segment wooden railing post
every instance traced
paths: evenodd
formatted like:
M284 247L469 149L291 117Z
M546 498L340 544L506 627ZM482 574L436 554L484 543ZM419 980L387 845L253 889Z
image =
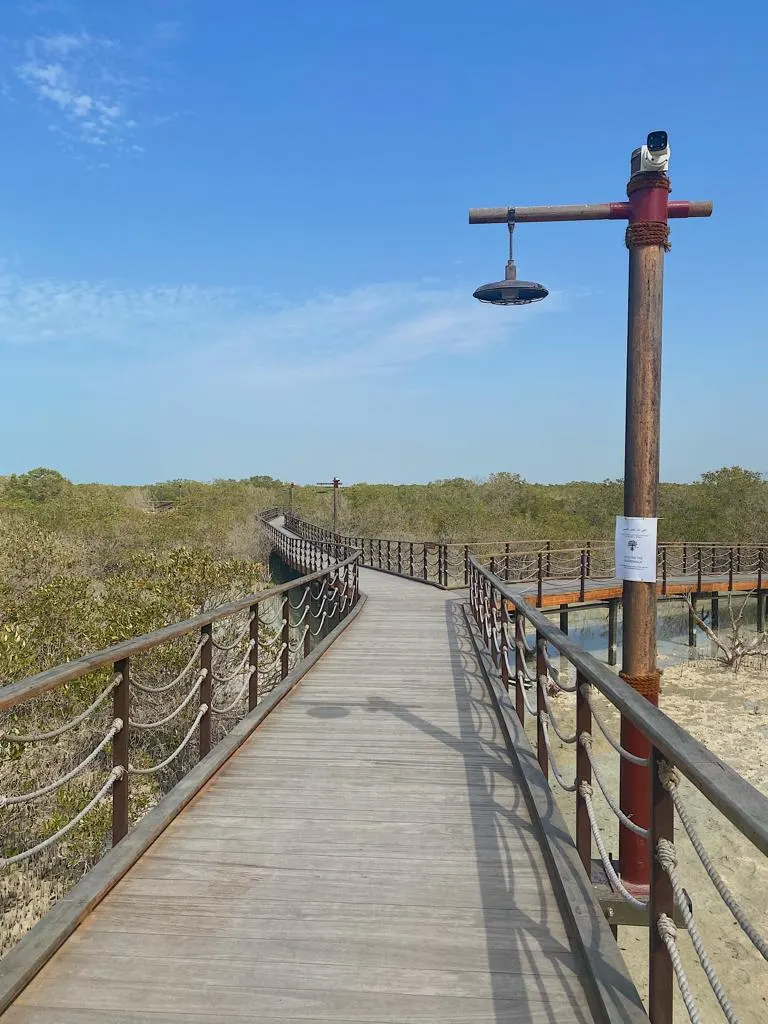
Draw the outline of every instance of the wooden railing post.
M577 788L576 795L576 842L578 853L587 876L591 878L592 835L586 802L580 791L582 781L591 786L592 779L591 766L586 748L577 740L576 767ZM576 708L576 733L578 738L585 733L591 735L592 719L590 707L586 697L582 692L582 687L588 684L582 673L577 673Z
M509 679L508 656L509 643L508 638L509 618L507 598L500 594L501 605L500 626L500 659L502 684L507 692L509 691Z
M665 544L661 549L662 571L662 594L667 595L667 548Z
M200 671L203 676L200 686L199 695L199 704L207 706L207 710L202 716L199 727L199 754L200 760L209 753L211 748L211 729L212 721L211 706L213 694L212 662L213 648L213 627L211 623L201 628L200 640L203 645L200 652Z
M424 542L423 549L423 579L426 580L428 579L428 551L427 544L428 543Z
M733 592L734 564L734 551L732 547L729 550L729 561L728 582L729 592Z
M249 632L249 641L253 642L249 655L249 669L251 673L249 680L248 699L248 709L252 712L258 705L258 690L259 636L259 605L256 603L250 606L249 613L251 617Z
M412 540L409 544L409 574L412 579L414 576L414 546Z
M291 610L290 591L286 591L284 595L284 599L282 611L282 617L283 621L281 633L281 679L285 679L289 671L289 662L290 652L289 648L290 640Z
M687 572L687 544L683 544L682 567L682 572L684 576Z
M546 572L547 578L551 578L551 541L548 540L546 543Z
M469 548L466 544L464 547L464 580L465 586L469 583Z
M547 673L546 654L546 640L536 631L536 676L537 736L537 758L544 776L548 778L548 756L544 734L545 726L542 720L542 713L546 713L543 688L546 684Z
M305 589L305 609L306 615L304 621L304 629L305 633L303 642L302 657L307 658L311 652L311 635L310 631L311 625L312 595L313 583L307 583Z
M398 574L402 574L402 543L399 539L397 542L397 570Z
M702 587L702 550L700 545L697 549L697 591L701 593Z
M543 556L541 551L539 551L537 561L537 607L542 607L543 597Z
M504 573L505 582L509 582L509 557L510 545L508 541L505 544Z
M516 712L521 725L525 725L525 705L523 692L525 663L524 654L524 641L525 636L522 613L516 608L515 615L515 669L516 697Z
M585 587L587 571L586 550L582 548L580 558L580 602L584 602L585 598Z
M387 570L391 571L391 541L387 539L386 543L387 547Z
M129 824L129 778L128 773L130 733L130 659L126 658L114 664L114 672L120 678L113 692L113 719L121 719L122 727L112 740L113 768L123 768L122 776L114 782L112 789L112 846L116 845L127 835Z
M763 566L764 550L762 546L758 550L757 605L757 611L756 628L758 633L764 632L764 626L765 604L763 590Z
M659 840L665 839L673 843L674 833L674 806L670 795L661 782L660 770L665 762L655 747L651 751L650 763L651 789L650 851L651 857L649 908L649 1018L653 1024L673 1024L673 969L669 954L658 930L658 919L662 913L674 921L675 900L670 879L659 862L657 855Z

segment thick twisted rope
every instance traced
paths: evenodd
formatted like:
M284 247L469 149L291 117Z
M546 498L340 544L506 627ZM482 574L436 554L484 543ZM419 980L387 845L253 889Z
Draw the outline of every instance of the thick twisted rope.
M318 637L322 629L324 623L327 618L327 613L323 613L322 617L318 623L317 630L310 630L310 634L314 637Z
M556 760L551 745L548 731L547 714L544 710L539 713L539 719L542 723L544 740L549 760L549 765L558 784L567 792L575 792L577 788L577 778L570 784L566 782L558 768Z
M132 688L142 692L153 694L158 694L166 692L176 686L186 677L193 667L198 656L207 643L209 638L207 634L199 641L188 662L178 675L168 683L161 686L150 686L140 682L131 676L130 683Z
M162 762L156 765L146 768L138 768L129 764L128 771L130 775L151 775L160 771L166 767L184 750L198 726L204 715L208 710L208 705L201 704L197 714L190 728L182 741L176 749Z
M739 1020L719 980L714 968L710 962L692 915L687 898L677 876L677 855L674 845L662 837L658 842L656 857L670 880L675 900L703 970L729 1024L739 1024Z
M574 683L571 687L560 682L559 677L559 671L550 666L549 660L547 661L547 674L539 677L539 683L542 684L542 680L550 680L556 688L562 692L571 694L576 693L578 683Z
M638 835L646 838L649 834L649 830L632 821L619 807L612 796L593 755L592 747L593 741L590 733L582 732L579 737L579 741L585 750L595 779L610 808L623 825Z
M672 920L665 914L661 914L656 922L658 931L667 949L682 998L692 1024L703 1024L699 1013L697 1005L693 997L680 957L676 942L677 930Z
M595 705L594 700L593 687L589 684L584 683L581 688L581 693L585 698L595 721L608 742L620 756L631 763L641 766L646 766L650 763L648 758L643 758L633 754L624 748L610 733Z
M626 901L641 910L647 909L648 903L635 898L625 887L616 873L608 856L600 830L597 824L591 797L593 792L592 788L586 781L582 780L579 786L579 792L584 800L588 815L591 829L606 875L615 891L619 892Z
M130 719L129 723L131 727L140 730L152 730L160 727L175 719L188 705L196 694L207 673L203 669L198 675L190 690L182 702L172 711L167 715L161 719L153 722L141 722Z
M660 767L659 774L663 787L669 792L680 820L700 860L710 879L733 916L758 951L768 961L768 941L756 931L732 893L715 867L703 846L696 830L688 815L679 793L680 775L672 765L664 762Z
M114 738L124 725L121 719L116 718L109 730L94 750L74 768L53 782L36 790L22 794L10 795L0 795L0 808L11 806L33 801L52 792L56 791L83 772L98 756L102 751Z
M213 647L217 650L223 652L230 652L236 648L250 631L251 625L255 618L255 614L252 613L249 617L248 621L246 625L231 643L225 645L213 640Z
M42 842L23 852L7 858L0 858L0 870L26 860L49 847L60 840L77 826L103 798L112 788L115 782L123 776L125 770L120 766L116 766L112 770L106 782L84 808L79 813L55 833Z
M562 742L570 745L577 741L578 735L576 731L571 735L564 735L553 712L550 700L546 687L542 687L541 690L544 703L549 720L555 732Z
M309 626L307 625L304 630L300 637L294 642L296 643L289 644L289 649L291 653L295 653L301 648L309 630Z
M270 674L279 664L283 652L287 649L287 645L283 643L276 656L273 662L266 667L258 666L258 673L262 675Z
M0 741L24 744L48 741L56 738L74 729L89 717L113 691L122 680L122 674L118 674L98 696L93 703L76 717L58 728L48 732L19 735L6 733L0 733Z
M227 683L232 681L239 676L244 669L251 652L256 645L256 639L251 639L242 658L230 675L226 676L219 676L214 672L212 677L215 682L222 683Z
M243 699L248 691L250 686L251 679L256 671L255 665L248 673L243 685L234 698L229 704L224 707L217 707L211 704L211 712L215 714L227 714L233 711Z
M524 705L529 714L536 717L538 713L537 707L535 702L530 702L526 691L524 674L520 673L517 678L518 685L522 696Z

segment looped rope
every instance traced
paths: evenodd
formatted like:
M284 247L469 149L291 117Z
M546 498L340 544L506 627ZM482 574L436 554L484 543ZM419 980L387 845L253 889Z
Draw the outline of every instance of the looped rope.
M683 1001L692 1024L701 1024L701 1017L696 1003L694 999L682 964L677 946L677 930L673 921L666 914L661 914L656 922L658 932L667 949L673 968Z
M663 787L669 792L679 818L704 868L713 884L734 918L758 951L768 961L768 940L759 934L748 919L744 911L715 867L703 846L696 830L688 815L679 793L680 774L674 766L666 761L659 764L659 777Z
M669 226L663 222L651 221L647 222L637 222L628 226L625 233L625 244L628 249L650 246L662 246L666 252L671 251L671 244L669 240Z

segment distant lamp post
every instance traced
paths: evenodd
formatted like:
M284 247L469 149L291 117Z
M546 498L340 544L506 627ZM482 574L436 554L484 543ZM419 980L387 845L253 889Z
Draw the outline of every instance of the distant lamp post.
M329 487L333 489L333 531L335 537L338 533L337 524L338 515L337 502L338 491L342 481L334 477L331 482L318 482L317 486L324 487Z
M289 483L289 512L293 513L292 512L293 508L293 494L295 483Z
M508 224L509 234L509 258L506 264L504 280L483 285L477 288L473 294L481 302L498 305L523 305L542 300L549 294L547 289L542 285L536 282L517 280L517 271L513 253L513 242L514 220L510 220Z
M470 224L507 223L511 235L515 223L608 220L629 221L624 240L629 251L629 272L624 500L624 516L656 520L658 501L663 270L664 254L669 248L668 219L711 216L712 201L669 201L670 183L667 174L670 151L666 132L651 132L645 145L632 152L630 181L627 186L628 202L564 206L484 208L469 210ZM660 676L656 663L656 583L654 579L623 580L623 679L657 706ZM620 802L623 812L637 825L648 828L650 817L651 779L649 768L621 759ZM625 885L639 892L648 888L652 855L646 839L620 824L619 869ZM510 243L510 256L504 281L480 287L473 293L480 301L503 305L516 305L544 298L548 292L539 284L517 281ZM630 722L622 720L621 744L639 759L649 757L649 742Z

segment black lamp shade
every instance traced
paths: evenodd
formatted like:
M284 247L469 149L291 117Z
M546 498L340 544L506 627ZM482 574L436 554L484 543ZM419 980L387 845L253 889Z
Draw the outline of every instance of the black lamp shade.
M479 286L473 294L475 298L482 302L499 305L520 305L527 304L544 299L549 294L547 289L539 283L535 282L515 280L503 280Z

